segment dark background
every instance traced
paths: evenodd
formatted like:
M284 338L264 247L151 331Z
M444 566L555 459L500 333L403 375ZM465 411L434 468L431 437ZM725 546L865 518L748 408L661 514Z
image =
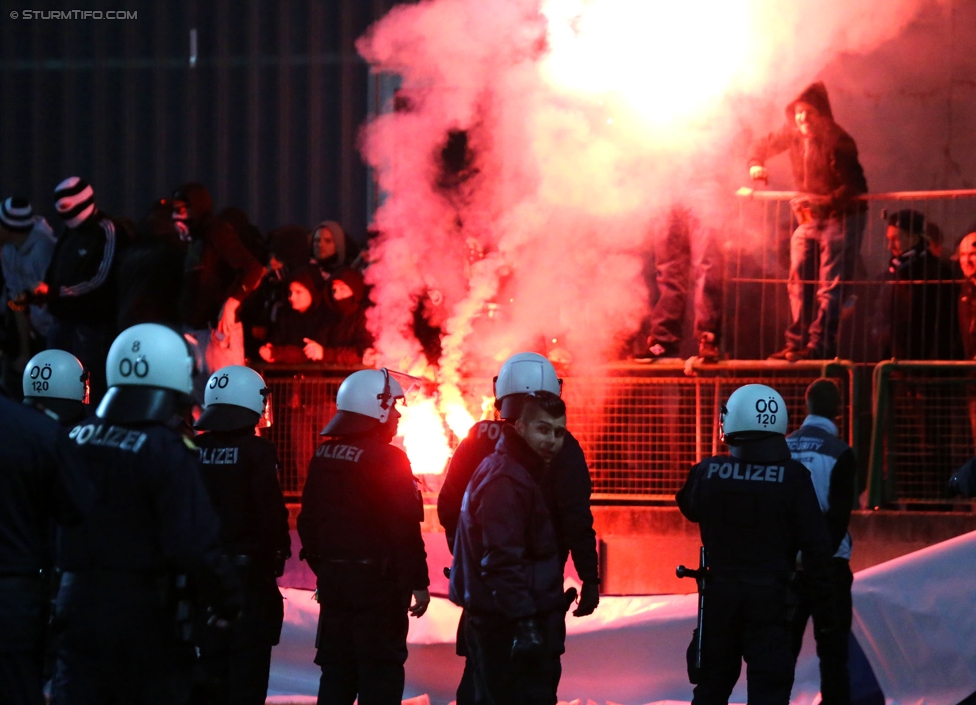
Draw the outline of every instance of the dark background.
M354 41L393 4L392 0L198 1L114 0L110 2L65 3L0 0L0 198L25 194L56 228L51 191L65 177L76 174L91 181L100 207L111 214L141 218L152 200L170 194L182 181L199 180L212 190L216 208L242 206L262 231L293 221L310 227L323 219L337 219L356 240L364 240L371 180L357 150L358 131L376 101L367 65L355 52ZM70 9L136 11L137 20L11 19L11 11ZM197 28L197 62L190 66L190 28Z

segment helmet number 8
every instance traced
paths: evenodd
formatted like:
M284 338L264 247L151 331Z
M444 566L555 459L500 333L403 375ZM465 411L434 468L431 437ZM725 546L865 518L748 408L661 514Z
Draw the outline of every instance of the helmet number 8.
M767 426L776 423L776 414L779 410L778 403L775 399L770 398L768 401L763 399L758 399L755 404L757 423Z

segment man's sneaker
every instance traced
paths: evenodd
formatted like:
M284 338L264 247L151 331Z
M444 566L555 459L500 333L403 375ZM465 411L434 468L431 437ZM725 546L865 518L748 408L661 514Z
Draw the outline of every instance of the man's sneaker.
M710 363L716 363L720 360L721 354L716 342L715 334L710 332L706 332L701 335L699 341L698 356L703 362Z
M791 362L809 360L822 360L833 359L833 355L819 348L808 346L807 347L794 351L788 353L786 359Z
M647 351L635 355L631 358L634 362L645 363L649 363L664 359L678 359L674 349L651 340Z
M797 353L799 349L788 346L787 347L768 356L766 360L777 361L784 361L790 359L790 355Z

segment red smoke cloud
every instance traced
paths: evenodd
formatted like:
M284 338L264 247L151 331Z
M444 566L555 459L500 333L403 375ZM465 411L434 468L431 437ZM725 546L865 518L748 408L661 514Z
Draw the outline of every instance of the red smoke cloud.
M398 74L402 80L401 101L408 108L380 116L363 130L363 152L387 197L376 213L374 226L382 233L370 249L374 307L368 316L384 364L438 379L442 415L459 400L456 383L468 369L492 375L502 359L517 351L557 347L569 353L576 368L590 368L612 358L648 312L648 294L641 277L642 255L670 206L678 201L692 208L700 220L733 237L736 211L732 193L745 179L743 134L779 126L757 119L757 110L768 116L770 102L780 107L840 52L864 52L897 34L918 10L919 0L730 0L657 2L653 0L431 0L395 8L358 42L358 50L378 71ZM443 332L439 371L427 370L421 347L411 332L416 301L433 289L439 302L426 307ZM451 131L465 131L469 150L457 160L458 174L446 175L441 155Z

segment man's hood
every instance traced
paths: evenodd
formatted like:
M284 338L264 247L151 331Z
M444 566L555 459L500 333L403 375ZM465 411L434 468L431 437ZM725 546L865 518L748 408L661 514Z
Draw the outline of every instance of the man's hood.
M795 118L795 105L800 102L806 103L812 106L822 115L833 120L832 112L827 91L824 83L819 81L810 84L792 101L786 106L785 111L786 117L788 122L793 123Z

